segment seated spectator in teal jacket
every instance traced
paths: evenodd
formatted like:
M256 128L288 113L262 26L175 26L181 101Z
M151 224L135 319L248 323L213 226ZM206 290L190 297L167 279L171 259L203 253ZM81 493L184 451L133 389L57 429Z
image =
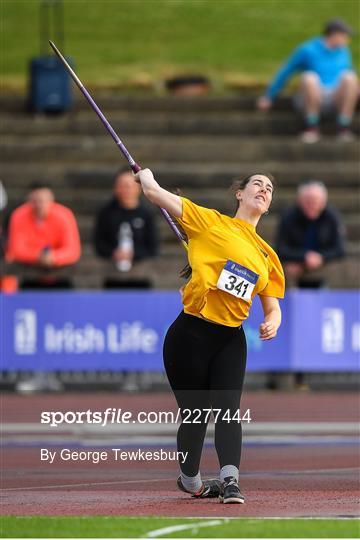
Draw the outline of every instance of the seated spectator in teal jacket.
M306 128L302 136L302 140L307 143L315 143L320 139L319 122L320 112L327 109L335 108L337 114L338 136L341 141L351 141L354 137L350 129L352 119L359 91L358 80L353 67L350 50L348 46L351 33L350 27L340 19L333 19L326 24L322 36L315 37L298 46L276 74L267 89L265 95L258 99L257 105L260 110L267 110L271 107L275 99L290 78L295 74L300 72L302 74L299 94L296 101L304 113Z

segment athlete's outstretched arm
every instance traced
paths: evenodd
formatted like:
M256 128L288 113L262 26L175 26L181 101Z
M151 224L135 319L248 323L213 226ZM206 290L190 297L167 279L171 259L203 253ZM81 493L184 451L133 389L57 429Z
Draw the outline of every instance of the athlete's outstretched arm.
M274 297L265 296L260 295L260 299L261 301L264 314L264 322L259 326L260 339L265 340L271 339L276 336L277 331L280 326L281 322L281 311L278 299Z
M161 187L154 178L153 173L148 169L142 169L135 176L135 180L140 183L144 194L151 202L163 208L176 218L182 217L182 201L180 197L162 188Z

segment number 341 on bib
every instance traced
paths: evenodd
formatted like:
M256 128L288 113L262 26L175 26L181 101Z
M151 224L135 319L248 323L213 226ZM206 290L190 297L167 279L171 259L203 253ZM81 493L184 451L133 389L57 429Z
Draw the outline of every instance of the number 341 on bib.
M234 261L228 260L221 272L217 284L217 288L245 301L250 302L252 293L259 277L259 275Z

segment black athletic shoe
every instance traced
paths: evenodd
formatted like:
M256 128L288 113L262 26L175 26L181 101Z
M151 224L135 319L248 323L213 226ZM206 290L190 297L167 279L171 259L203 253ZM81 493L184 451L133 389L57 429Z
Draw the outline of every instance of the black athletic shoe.
M204 480L202 487L198 493L194 493L186 489L182 483L180 475L177 480L177 485L180 490L186 493L190 493L193 497L198 498L215 498L219 497L221 490L221 484L220 480L212 479Z
M238 483L235 477L226 477L223 482L220 497L220 502L227 503L243 504L245 502L245 498L241 493L239 488Z

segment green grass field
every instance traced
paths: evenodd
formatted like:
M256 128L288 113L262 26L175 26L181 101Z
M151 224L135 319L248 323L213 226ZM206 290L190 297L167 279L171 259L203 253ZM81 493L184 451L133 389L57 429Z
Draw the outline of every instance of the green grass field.
M163 537L180 538L251 538L255 537L272 538L295 538L299 537L308 538L345 538L358 538L360 530L358 520L351 519L347 520L325 519L318 520L302 519L241 519L221 520L214 518L199 518L183 519L179 518L137 517L12 517L8 516L1 519L2 527L1 533L2 538L42 538L46 537L63 538L80 538L84 537L95 538L103 537L110 538L133 538L140 537L159 538ZM173 532L167 528L180 525L181 529Z
M319 33L325 21L335 16L341 16L360 31L359 0L121 0L64 0L65 12L65 52L74 58L79 74L86 83L93 87L153 88L167 76L190 71L209 75L215 83L215 90L222 92L227 86L264 84L281 62L299 42ZM1 60L2 88L23 90L26 85L28 59L39 54L39 0L1 0L1 32L3 52ZM358 36L354 38L353 49L355 62L359 62L359 46L354 46Z

